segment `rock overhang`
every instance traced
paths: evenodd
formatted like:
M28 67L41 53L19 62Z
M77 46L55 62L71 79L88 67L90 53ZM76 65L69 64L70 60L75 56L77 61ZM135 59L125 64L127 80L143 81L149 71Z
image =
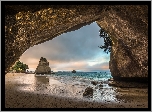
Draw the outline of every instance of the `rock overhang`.
M30 47L44 42L50 40L63 33L76 30L95 21L96 21L99 26L100 27L107 31L111 38L114 44L112 47L112 51L111 53L109 66L113 77L148 77L148 17L148 6L144 5L140 6L141 5L126 5L122 6L118 5L113 6L111 5L84 5L80 6L72 5L67 7L66 5L61 6L57 6L49 5L45 6L41 5L39 6L37 5L32 7L28 6L21 7L21 6L15 7L17 6L6 6L5 25L5 61L6 65L5 66L5 70L8 71L9 67L11 67L20 56ZM10 47L13 45L15 47Z

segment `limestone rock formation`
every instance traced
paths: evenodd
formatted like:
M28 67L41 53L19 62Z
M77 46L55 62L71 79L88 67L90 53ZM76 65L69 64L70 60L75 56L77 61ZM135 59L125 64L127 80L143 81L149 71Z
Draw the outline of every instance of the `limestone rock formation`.
M147 82L148 76L148 5L87 5L67 5L69 6L62 5L58 6L50 5L45 6L39 5L32 6L28 5L23 6L19 5L6 5L5 8L5 68L6 74L9 69L19 58L26 50L35 45L45 42L54 38L62 34L67 32L76 30L80 28L93 22L95 22L102 28L106 31L112 40L113 44L112 49L110 56L110 60L109 64L110 70L114 80L129 80L127 81L133 80L140 81L146 80Z
M76 73L75 69L74 71L73 69L72 73Z
M36 74L50 74L51 72L51 68L49 67L49 63L46 59L46 58L41 57L38 65L35 71Z
M128 81L147 82L148 80L148 29L148 7L146 6L140 7L132 6L128 6L120 7L122 6L118 6L116 7L120 10L118 11L110 10L109 9L107 17L105 14L104 18L100 19L97 23L98 25L106 30L111 37L113 44L110 56L109 67L113 77L115 80ZM138 12L140 10L144 10L143 14L140 15ZM127 11L124 11L126 7Z

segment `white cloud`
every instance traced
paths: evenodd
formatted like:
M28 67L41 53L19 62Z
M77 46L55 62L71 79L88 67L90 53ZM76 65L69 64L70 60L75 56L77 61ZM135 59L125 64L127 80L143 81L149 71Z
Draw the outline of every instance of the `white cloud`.
M102 40L99 36L99 28L96 23L91 24L91 25L83 27L80 29L79 30L63 34L57 37L52 40L35 46L29 49L20 57L20 61L29 65L29 68L33 69L34 68L36 69L37 66L41 57L45 57L49 62L49 64L52 70L73 70L73 69L89 71L92 70L99 70L108 68L108 64L102 64L104 63L108 63L109 61L109 54L104 53L103 50L98 47L99 46L102 44L103 44L103 38Z

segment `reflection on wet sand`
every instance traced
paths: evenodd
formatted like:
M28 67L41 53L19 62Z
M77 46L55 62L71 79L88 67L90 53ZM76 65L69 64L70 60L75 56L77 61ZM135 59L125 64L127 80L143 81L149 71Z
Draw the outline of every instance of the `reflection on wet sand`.
M46 90L48 85L49 85L49 79L44 76L35 76L34 79L35 77L34 89L35 87L34 91L37 91L42 92Z
M49 84L49 79L45 76L35 76L35 84Z

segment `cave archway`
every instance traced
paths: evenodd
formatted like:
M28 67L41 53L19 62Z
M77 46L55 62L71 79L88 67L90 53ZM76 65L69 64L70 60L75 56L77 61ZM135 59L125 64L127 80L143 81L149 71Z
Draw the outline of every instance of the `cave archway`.
M83 26L91 23L95 21L97 22L97 24L110 34L113 43L109 66L110 66L110 70L114 79L121 79L134 78L141 79L146 78L147 80L148 74L148 6L144 5L138 6L140 5L127 5L122 6L116 5L112 6L102 5L82 5L60 6L31 6L11 6L7 5L9 6L5 6L5 68L6 74L9 69L22 54L33 45L36 45L52 39L61 34L67 32L75 30Z
M39 63L40 57L44 57L48 60L49 64L49 66L53 72L62 71L72 71L73 69L79 72L95 72L108 71L109 73L109 67L110 53L106 54L108 53L102 52L104 51L97 46L99 46L104 44L104 39L99 37L99 33L100 27L95 23L97 22L94 22L89 25L84 26L77 30L65 33L51 40L35 46L31 47L23 53L21 57L20 56L20 61L25 63L29 66L29 70L35 71L36 68Z

